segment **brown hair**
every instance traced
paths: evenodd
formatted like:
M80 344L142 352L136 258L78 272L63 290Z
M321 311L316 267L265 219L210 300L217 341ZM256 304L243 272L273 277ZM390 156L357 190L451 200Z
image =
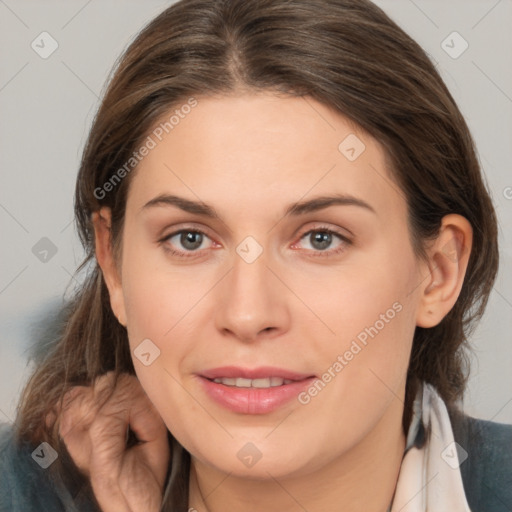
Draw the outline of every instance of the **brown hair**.
M424 51L378 7L366 0L183 0L171 6L146 26L118 61L86 143L76 185L75 212L79 234L88 256L79 270L91 264L84 283L68 307L61 334L46 358L39 364L24 391L18 417L19 436L37 443L44 439L57 442L55 429L45 427L45 414L72 385L89 383L109 370L134 373L125 329L118 323L111 310L107 288L95 259L94 233L90 214L105 205L112 209L112 242L119 254L127 192L133 172L100 198L97 192L127 162L156 123L173 108L195 97L265 90L298 97L306 95L339 111L384 145L395 181L405 196L408 206L411 241L417 257L425 258L425 242L437 235L443 215L455 212L467 218L474 229L473 246L463 287L455 306L437 326L429 329L416 327L407 379L403 431L408 429L412 403L419 381L431 383L450 407L462 396L467 379L466 342L474 323L483 314L498 268L497 223L493 205L484 183L469 129L445 84Z

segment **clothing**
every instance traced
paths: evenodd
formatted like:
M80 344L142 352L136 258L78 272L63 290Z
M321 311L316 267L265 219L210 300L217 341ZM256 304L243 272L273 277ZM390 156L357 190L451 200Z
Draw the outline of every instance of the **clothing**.
M461 471L464 488L469 505L472 512L512 512L512 426L465 416L457 411L450 411L450 418L456 442L464 448L468 454L468 458L461 464Z
M456 410L449 412L441 398L432 386L424 383L416 396L413 406L413 416L408 432L406 446L390 512L435 512L439 511L462 512L512 512L512 426L477 419L464 415Z
M413 416L407 439L408 448L405 453L402 462L392 507L392 512L419 512L425 510L460 512L471 512L465 494L459 465L466 459L466 453L460 449L460 457L455 443L448 412L445 405L431 385L423 385L413 405Z
M473 418L456 411L447 411L446 406L432 386L424 384L418 392L413 407L414 411L407 437L406 447L390 512L512 512L512 426ZM16 446L12 426L7 424L0 424L0 512L30 512L34 511L63 512L101 512L97 504L89 484L76 470L69 470L73 465L63 445L58 447L58 459L45 470L38 464L49 455L50 449L44 446ZM57 469L61 463L69 469L61 474ZM454 440L461 448L454 445Z
M57 459L46 469L40 466L38 462L45 462L45 458L51 456L51 448L43 445L31 446L25 443L21 447L17 446L12 425L2 423L0 427L0 512L33 512L37 511L54 512L101 512L88 481L80 475L67 453L62 447L56 447ZM56 466L62 463L64 458L66 461L64 465L72 471L66 471L62 477Z

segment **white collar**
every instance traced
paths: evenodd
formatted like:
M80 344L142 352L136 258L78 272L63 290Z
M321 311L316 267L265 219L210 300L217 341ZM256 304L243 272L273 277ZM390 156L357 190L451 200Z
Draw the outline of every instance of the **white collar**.
M407 437L406 448L401 466L394 496L390 509L391 512L471 512L465 494L459 465L467 458L467 453L455 442L448 412L445 404L432 385L423 383L418 392L413 405L413 416ZM425 442L420 442L425 436Z

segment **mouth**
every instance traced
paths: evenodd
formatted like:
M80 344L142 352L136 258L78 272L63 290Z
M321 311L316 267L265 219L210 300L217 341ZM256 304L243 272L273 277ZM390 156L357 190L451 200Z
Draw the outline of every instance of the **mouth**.
M238 367L224 367L205 371L199 376L204 391L208 397L218 404L234 412L245 414L264 414L269 413L285 405L295 398L315 380L316 376L291 371L273 367L262 367L254 369L246 369Z

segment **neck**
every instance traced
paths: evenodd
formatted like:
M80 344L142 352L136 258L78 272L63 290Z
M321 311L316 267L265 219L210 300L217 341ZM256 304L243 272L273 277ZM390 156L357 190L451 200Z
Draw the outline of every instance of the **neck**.
M403 405L395 399L384 416L379 422L358 444L329 463L309 473L302 473L301 477L259 480L253 480L223 473L215 468L204 464L192 456L189 484L189 507L200 512L223 512L227 510L238 512L258 512L262 510L273 512L285 510L308 510L308 512L359 512L363 509L367 512L386 512L392 500L405 448L406 439L402 429Z

